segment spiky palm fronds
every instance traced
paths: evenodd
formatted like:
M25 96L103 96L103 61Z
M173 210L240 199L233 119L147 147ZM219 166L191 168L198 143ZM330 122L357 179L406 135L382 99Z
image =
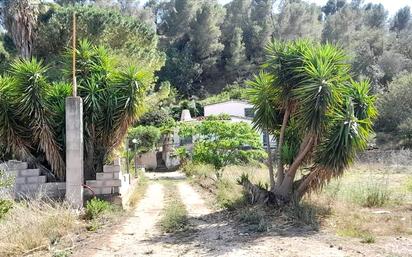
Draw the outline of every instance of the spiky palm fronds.
M33 145L38 145L38 147L45 155L47 160L58 177L63 178L65 170L65 164L62 155L62 146L58 144L53 126L53 115L46 99L48 90L50 90L50 86L43 75L48 69L41 64L43 63L33 59L29 61L19 60L11 64L11 73L13 76L13 90L16 95L16 113L20 118L23 126L29 130L32 136L32 141Z
M305 192L318 188L335 176L339 176L352 162L357 151L365 149L368 137L372 130L372 122L376 115L376 110L374 106L374 97L369 95L369 85L367 81L355 82L349 75L350 68L347 63L347 59L343 51L329 44L323 45L303 40L287 43L273 42L267 46L267 61L263 66L267 73L262 73L255 77L253 82L248 83L253 87L251 100L257 111L254 121L258 123L255 127L264 127L270 124L274 130L279 128L280 122L278 118L271 114L276 111L284 114L280 132L279 147L281 161L278 168L278 179L275 191L282 194L291 194L294 187L297 191L297 195L301 197ZM302 179L298 181L299 188L292 186L297 170L303 165L309 167L309 174L303 175ZM267 99L272 95L277 95L269 103Z

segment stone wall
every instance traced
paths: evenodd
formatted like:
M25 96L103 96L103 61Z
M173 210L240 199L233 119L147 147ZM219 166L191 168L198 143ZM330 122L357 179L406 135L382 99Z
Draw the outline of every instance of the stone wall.
M29 169L27 163L16 161L9 161L6 163L0 163L0 169L5 171L8 176L12 176L14 179L14 183L11 188L6 191L14 198L32 197L37 195L50 197L52 198L65 196L66 182L47 182L46 176L41 174L40 169ZM130 182L130 174L122 174L121 171L120 160L116 160L113 165L105 165L102 173L96 173L96 180L90 180L86 181L86 187L84 191L85 195L112 195L125 194L129 188Z
M155 151L151 151L149 152L140 154L136 156L136 160L140 168L141 167L142 167L146 169L152 170L156 169L157 165L157 160L156 153Z

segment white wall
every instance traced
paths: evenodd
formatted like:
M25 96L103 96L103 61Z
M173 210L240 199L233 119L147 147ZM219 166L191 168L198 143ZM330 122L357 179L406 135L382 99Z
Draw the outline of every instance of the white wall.
M244 117L245 115L245 108L250 108L254 107L252 105L245 102L239 101L229 101L227 102L219 103L211 105L205 106L204 109L204 116L216 115L223 114L228 114L230 115Z

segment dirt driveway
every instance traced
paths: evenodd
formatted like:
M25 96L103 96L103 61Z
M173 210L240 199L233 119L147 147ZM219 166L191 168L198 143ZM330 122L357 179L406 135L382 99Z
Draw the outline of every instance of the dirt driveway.
M246 257L259 256L312 257L369 256L396 257L412 256L412 239L403 237L378 239L375 244L363 244L355 240L339 237L324 231L315 231L306 227L284 227L263 233L254 233L239 225L227 212L214 210L206 204L201 194L192 187L180 172L158 174L154 173L147 173L151 181L144 197L139 203L132 215L120 226L113 231L109 231L98 240L77 250L74 256L94 257L111 256L119 257L134 256L177 256L217 256ZM164 205L165 188L159 180L167 179L176 183L180 198L185 205L190 217L190 230L173 234L162 234L157 225L161 218Z

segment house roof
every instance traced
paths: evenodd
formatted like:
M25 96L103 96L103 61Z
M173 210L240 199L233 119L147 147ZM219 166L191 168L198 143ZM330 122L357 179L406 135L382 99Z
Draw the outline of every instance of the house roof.
M212 104L208 104L204 105L204 107L208 106L219 105L217 104L228 103L239 103L251 105L250 103L244 100L240 100L232 99L231 100L227 100L219 102L217 102Z

